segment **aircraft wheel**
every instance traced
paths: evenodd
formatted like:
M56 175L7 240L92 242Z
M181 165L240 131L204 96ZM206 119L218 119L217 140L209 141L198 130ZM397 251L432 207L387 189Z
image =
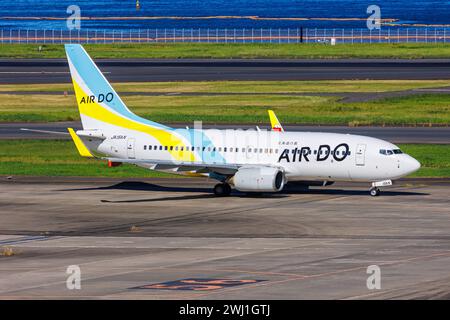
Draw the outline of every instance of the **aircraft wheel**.
M371 196L376 197L374 196L379 196L380 194L380 189L375 187L371 188L369 191Z
M215 186L213 190L215 195L218 196L226 196L230 195L231 191L231 188L229 184L225 183L220 183L216 185Z

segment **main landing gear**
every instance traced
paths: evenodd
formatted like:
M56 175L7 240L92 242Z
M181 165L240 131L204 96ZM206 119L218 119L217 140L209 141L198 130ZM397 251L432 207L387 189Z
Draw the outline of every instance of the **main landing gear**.
M216 185L215 186L213 190L215 195L218 196L226 196L230 195L231 191L231 188L229 184L227 183L220 183Z

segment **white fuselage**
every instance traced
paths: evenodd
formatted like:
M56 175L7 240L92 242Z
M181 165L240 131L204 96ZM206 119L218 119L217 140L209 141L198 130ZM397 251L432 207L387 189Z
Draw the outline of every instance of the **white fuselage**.
M174 160L174 151L179 155L189 151L195 154L195 161L213 164L264 165L282 168L288 181L310 180L329 181L363 181L372 182L399 178L417 170L421 166L415 159L406 154L400 152L398 147L388 142L378 139L364 136L345 134L302 132L284 132L245 130L213 130L173 129L183 142L182 146L174 146L169 143L161 143L150 135L137 131L120 128L120 133L115 126L107 127L103 126L103 131L108 138L100 143L96 143L95 147L98 151L116 158L148 160ZM390 150L381 154L380 150ZM394 155L393 150L397 150Z

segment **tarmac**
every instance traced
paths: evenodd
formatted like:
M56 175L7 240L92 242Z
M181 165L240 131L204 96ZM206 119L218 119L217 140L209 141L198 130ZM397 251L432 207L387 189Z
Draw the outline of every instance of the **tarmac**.
M52 298L77 299L296 299L450 299L450 199L448 195L450 179L404 179L383 190L381 197L369 197L367 184L342 183L322 188L312 188L308 191L292 188L278 194L248 195L236 192L230 197L214 197L211 190L213 181L188 178L158 179L56 178L43 177L0 177L0 299L47 299ZM67 267L75 265L81 269L81 289L69 290ZM381 289L368 289L367 284L373 264L380 268Z
M284 129L288 131L317 132L328 132L348 134L353 134L369 136L389 141L395 143L414 143L437 144L446 144L450 143L450 127L404 127L360 126L356 127L340 126L322 126L292 125L283 125ZM51 131L67 133L67 128L81 129L81 123L78 121L70 122L30 123L0 123L0 140L5 139L70 139L69 134L50 134L42 132L26 131L20 129L25 128L33 130ZM216 129L240 129L244 130L257 128L254 124L243 124L239 125L233 124L204 124L201 126L205 129L211 128ZM193 128L193 123L175 123L166 125L177 128L186 128L186 126ZM271 128L267 125L258 125L261 130L270 130Z
M362 79L389 80L435 80L450 79L450 59L308 59L96 59L96 63L110 82L181 81L246 80L354 80ZM68 65L66 59L0 59L0 84L65 83L71 83Z

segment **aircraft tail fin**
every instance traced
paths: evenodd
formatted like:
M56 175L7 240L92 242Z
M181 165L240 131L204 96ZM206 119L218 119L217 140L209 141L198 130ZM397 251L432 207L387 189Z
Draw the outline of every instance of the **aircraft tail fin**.
M80 115L83 127L83 129L103 129L107 126L113 126L130 127L134 123L163 128L167 127L152 121L140 117L131 112L85 50L82 45L76 44L66 44L65 49L69 66Z

